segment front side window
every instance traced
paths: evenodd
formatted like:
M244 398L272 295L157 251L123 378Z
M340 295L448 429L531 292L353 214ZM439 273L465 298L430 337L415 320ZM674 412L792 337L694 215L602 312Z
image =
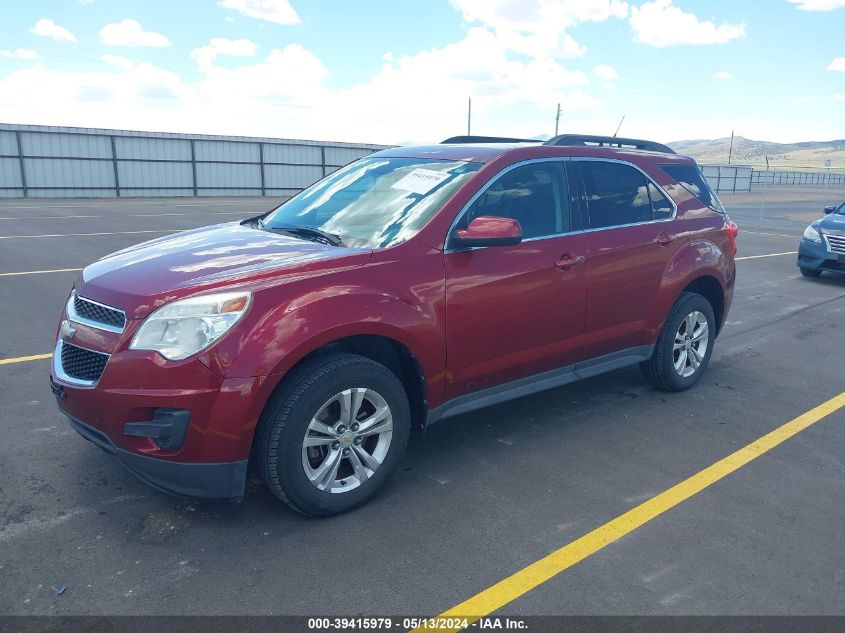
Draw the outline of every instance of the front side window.
M581 161L580 164L588 206L591 228L604 228L644 222L652 220L652 206L646 177L639 170L627 164L603 161Z
M459 224L459 228L465 228L473 219L483 216L505 217L517 220L521 224L523 240L565 233L571 231L570 207L563 162L559 161L544 161L518 166L497 177L472 204Z
M387 248L410 238L423 228L451 197L480 167L480 163L416 158L387 158L369 157L357 161L331 174L284 203L263 219L263 225L267 230L316 229L338 237L343 245L370 248Z

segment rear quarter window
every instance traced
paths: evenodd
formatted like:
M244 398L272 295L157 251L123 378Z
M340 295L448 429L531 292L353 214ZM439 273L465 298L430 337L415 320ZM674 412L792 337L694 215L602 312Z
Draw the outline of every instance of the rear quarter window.
M704 177L697 165L671 164L673 165L660 165L661 169L676 181L706 206L716 212L724 214L725 210L721 202Z

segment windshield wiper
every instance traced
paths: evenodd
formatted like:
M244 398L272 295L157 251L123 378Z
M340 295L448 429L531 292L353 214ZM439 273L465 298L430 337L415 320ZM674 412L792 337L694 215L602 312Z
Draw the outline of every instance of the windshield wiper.
M309 240L334 246L344 246L341 236L324 231L313 227L290 225L268 226L261 220L259 220L259 227L265 230L287 234Z

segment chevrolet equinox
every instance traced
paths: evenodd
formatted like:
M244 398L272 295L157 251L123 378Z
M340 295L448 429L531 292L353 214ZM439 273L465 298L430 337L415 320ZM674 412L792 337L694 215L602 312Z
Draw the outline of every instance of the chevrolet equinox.
M306 515L331 515L354 507L373 497L400 461L411 431L447 418L637 363L656 388L681 392L697 382L706 368L733 298L737 228L693 161L654 141L566 135L545 142L485 137L456 137L432 146L394 148L371 154L325 177L271 211L254 218L186 231L124 249L88 265L72 288L58 328L50 382L60 408L80 434L111 454L142 480L161 491L201 498L242 499L249 464L278 498Z

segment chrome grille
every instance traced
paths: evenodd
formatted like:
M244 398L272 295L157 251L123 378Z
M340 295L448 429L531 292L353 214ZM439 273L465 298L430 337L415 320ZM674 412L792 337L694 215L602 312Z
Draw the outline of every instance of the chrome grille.
M845 254L845 236L839 235L835 235L825 234L829 247L832 252L841 254Z
M73 301L73 308L77 316L87 320L121 330L124 328L126 319L123 312L119 310L91 301L77 295L75 295Z
M95 382L100 379L110 355L83 348L64 342L61 347L61 363L64 373L71 378L84 381Z

